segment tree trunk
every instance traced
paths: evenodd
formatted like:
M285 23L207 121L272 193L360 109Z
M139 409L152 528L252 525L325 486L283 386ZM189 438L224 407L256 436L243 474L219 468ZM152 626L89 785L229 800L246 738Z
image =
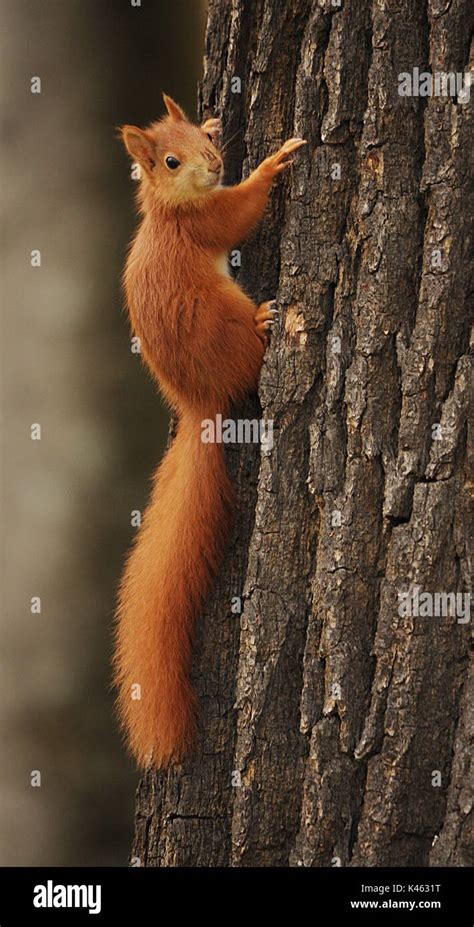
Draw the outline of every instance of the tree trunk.
M274 445L270 454L250 445L232 448L227 455L240 497L235 533L212 596L199 622L194 674L200 701L201 742L183 766L144 775L138 790L134 863L151 866L362 866L468 865L467 829L472 799L468 793L468 621L458 600L448 615L423 616L423 595L468 592L467 472L466 459L469 364L469 204L465 181L472 131L472 103L448 96L399 96L399 73L414 71L464 72L469 63L470 0L341 0L252 0L227 4L210 0L200 114L222 114L229 146L228 179L234 183L290 135L309 139L286 179L276 184L262 228L243 248L239 281L257 302L276 295L281 314L262 371L259 394L238 417L273 420ZM242 597L242 614L234 614L235 597Z

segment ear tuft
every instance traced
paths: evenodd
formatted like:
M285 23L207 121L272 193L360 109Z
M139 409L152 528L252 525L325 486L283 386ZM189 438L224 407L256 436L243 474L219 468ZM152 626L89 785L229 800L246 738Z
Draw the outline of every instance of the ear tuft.
M172 120L177 121L186 121L186 116L184 112L180 106L172 100L173 99L163 92L163 100L168 114Z

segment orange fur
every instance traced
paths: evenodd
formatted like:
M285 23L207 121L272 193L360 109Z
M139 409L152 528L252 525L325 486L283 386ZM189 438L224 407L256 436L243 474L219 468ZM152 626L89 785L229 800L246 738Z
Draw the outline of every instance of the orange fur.
M127 562L119 593L114 664L119 716L131 750L139 765L163 765L182 758L194 738L195 727L195 699L189 680L193 624L217 568L230 523L232 492L224 463L222 445L201 443L201 422L216 416L256 388L264 351L265 330L272 313L259 309L221 269L225 252L248 235L262 215L273 178L290 163L288 155L304 142L295 138L263 163L241 184L227 188L221 187L222 158L215 144L218 120L208 120L202 128L191 124L177 104L164 95L168 115L144 131L130 125L121 129L125 146L143 170L138 199L143 217L127 260L124 277L126 297L133 330L141 340L142 356L178 417L177 436L158 469L151 498L134 547ZM180 164L172 170L165 163L169 156ZM139 699L131 697L137 683L141 690Z

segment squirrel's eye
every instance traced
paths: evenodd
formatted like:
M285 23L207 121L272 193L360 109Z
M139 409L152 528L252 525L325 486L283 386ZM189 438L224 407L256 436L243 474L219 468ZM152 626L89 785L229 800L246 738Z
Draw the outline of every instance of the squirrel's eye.
M165 163L167 167L171 170L174 170L180 166L180 161L174 157L172 156L167 156L165 159Z
M213 138L211 134L210 133L206 133L208 138L211 142L213 142Z

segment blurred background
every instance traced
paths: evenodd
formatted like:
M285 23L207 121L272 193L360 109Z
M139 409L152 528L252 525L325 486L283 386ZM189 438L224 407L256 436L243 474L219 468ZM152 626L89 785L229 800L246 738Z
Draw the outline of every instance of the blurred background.
M132 539L131 511L145 508L150 478L166 441L167 417L154 388L132 347L119 283L126 249L136 223L130 164L116 137L116 127L124 122L143 125L162 114L161 90L175 96L194 120L196 112L196 83L201 73L206 4L193 0L28 0L2 1L3 226L2 491L3 523L0 711L0 865L126 865L133 829L134 793L139 776L124 751L113 712L110 665L114 603L124 557ZM41 93L31 93L31 80L41 79ZM41 440L32 440L33 425L41 425ZM40 266L32 266L31 252L40 251Z

